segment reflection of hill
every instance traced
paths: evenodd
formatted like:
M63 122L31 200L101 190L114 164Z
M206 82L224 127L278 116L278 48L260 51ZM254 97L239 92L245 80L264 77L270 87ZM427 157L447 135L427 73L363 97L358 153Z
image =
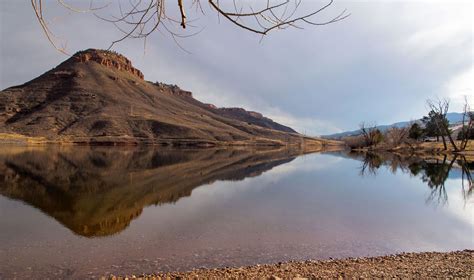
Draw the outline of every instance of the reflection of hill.
M90 237L110 235L121 231L129 225L130 221L140 215L144 207L152 204L173 203L185 196L190 196L194 188L219 180L240 180L247 177L256 176L276 166L293 160L298 152L291 150L227 150L211 149L199 150L147 149L74 147L74 148L18 149L0 153L0 194L13 199L21 200L41 210L48 215L54 218L77 234Z

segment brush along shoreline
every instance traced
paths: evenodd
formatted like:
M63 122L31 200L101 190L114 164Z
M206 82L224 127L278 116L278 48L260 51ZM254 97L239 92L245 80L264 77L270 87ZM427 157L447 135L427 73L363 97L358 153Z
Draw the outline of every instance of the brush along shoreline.
M19 134L4 133L0 133L0 144L35 145L55 144L64 145L119 146L134 146L138 145L151 146L197 147L213 147L232 146L236 147L243 146L255 146L282 147L287 146L310 147L315 150L325 149L327 148L332 149L336 148L343 149L345 145L339 141L326 140L305 136L295 134L297 140L289 141L275 140L263 138L256 138L251 140L233 141L215 141L203 139L170 138L162 139L153 139L130 137L125 136L121 137L73 137L69 138L65 137L60 139L48 139L44 137L31 137Z
M284 263L257 265L233 268L197 269L187 272L171 272L137 276L119 276L113 275L101 277L101 279L117 280L134 279L152 280L171 279L322 279L361 279L365 278L374 279L459 279L474 279L474 250L462 250L464 251L444 252L405 253L376 257L320 260L294 261Z
M466 145L466 149L461 151L457 151L450 145L452 144L447 145L447 149L444 149L443 144L439 142L423 142L411 144L409 145L405 144L393 147L391 146L380 145L375 147L353 148L352 151L357 152L380 153L389 153L422 157L437 155L444 155L451 156L456 155L470 157L470 158L474 157L474 140L469 140ZM455 142L459 144L460 140Z

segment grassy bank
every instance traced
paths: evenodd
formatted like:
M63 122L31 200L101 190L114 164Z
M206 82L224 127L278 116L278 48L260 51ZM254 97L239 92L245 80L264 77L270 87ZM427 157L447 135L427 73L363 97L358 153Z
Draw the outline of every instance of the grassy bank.
M458 152L453 148L451 144L447 143L447 149L444 149L443 142L418 142L410 144L405 144L394 146L390 145L382 144L375 146L359 148L353 148L352 151L363 152L392 152L400 154L411 155L416 155L420 156L427 155L449 155L458 154L466 156L474 159L474 140L470 140L467 144L466 149ZM456 145L460 147L460 141L456 141Z

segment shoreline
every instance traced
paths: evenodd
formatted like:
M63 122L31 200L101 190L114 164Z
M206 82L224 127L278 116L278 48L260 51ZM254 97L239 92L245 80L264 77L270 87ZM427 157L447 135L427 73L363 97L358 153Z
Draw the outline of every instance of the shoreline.
M283 263L256 265L244 267L205 269L197 269L185 272L171 272L137 276L131 275L118 276L114 275L104 276L100 279L118 280L133 279L151 280L172 279L291 279L315 279L328 278L332 279L363 278L377 278L430 279L436 278L443 279L474 279L474 250L467 249L462 251L442 252L402 253L394 255L355 258L320 260L292 261Z
M352 148L353 151L358 152L372 152L376 153L385 152L415 155L434 154L450 155L454 154L461 155L470 155L474 154L474 140L469 140L465 150L458 151L454 150L450 143L448 145L448 149L445 150L441 142L419 142L409 145L404 144L396 146L383 145L367 147ZM460 141L454 141L458 144L460 144Z
M19 134L5 133L0 133L0 145L13 145L36 146L52 145L71 146L150 146L185 148L191 147L198 148L235 147L308 147L319 150L325 148L333 148L344 149L345 147L343 143L339 141L329 140L297 134L287 134L287 140L258 137L254 139L244 140L235 140L227 141L223 140L203 139L198 138L194 139L180 138L158 138L154 139L133 137L112 136L96 137L67 137L55 139L49 139L45 137L35 136L28 136Z

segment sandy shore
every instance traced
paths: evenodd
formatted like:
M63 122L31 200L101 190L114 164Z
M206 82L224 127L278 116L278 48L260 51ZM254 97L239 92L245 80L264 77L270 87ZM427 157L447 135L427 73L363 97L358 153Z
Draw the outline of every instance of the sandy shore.
M198 269L188 272L174 272L151 275L121 277L113 276L103 277L107 279L121 280L128 279L146 279L150 280L167 279L319 279L323 278L338 279L372 278L421 279L474 279L474 249L447 253L428 252L424 253L407 253L378 257L314 261L292 262L235 268L203 269Z

